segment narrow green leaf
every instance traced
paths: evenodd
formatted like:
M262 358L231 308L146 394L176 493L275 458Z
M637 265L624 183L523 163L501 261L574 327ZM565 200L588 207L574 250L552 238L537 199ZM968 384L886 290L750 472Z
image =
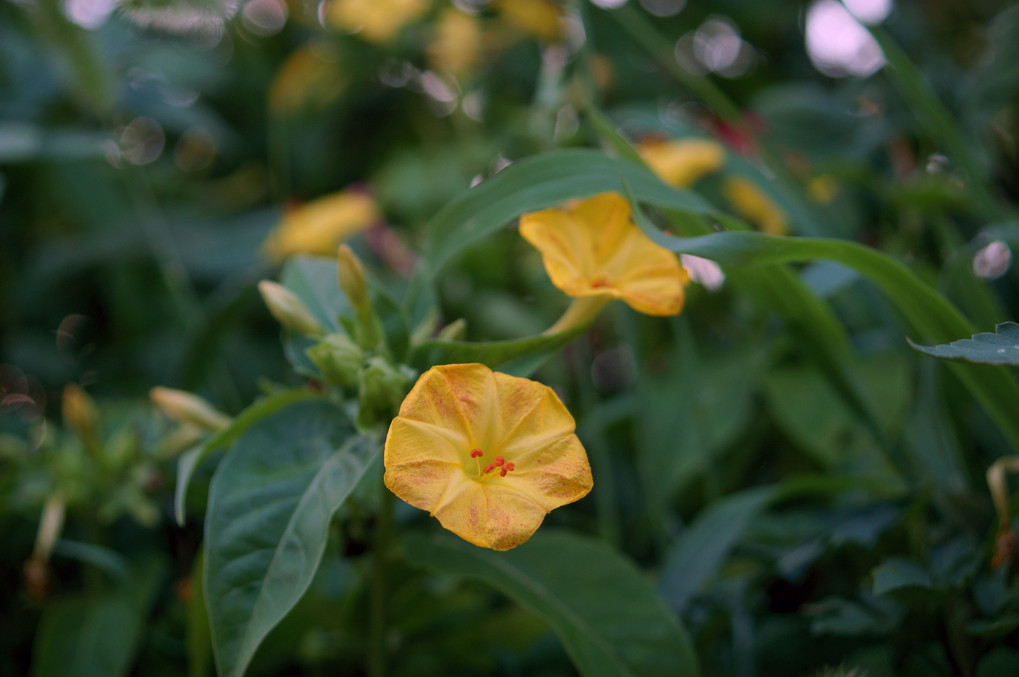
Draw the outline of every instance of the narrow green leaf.
M340 409L325 401L297 402L258 421L238 438L216 471L211 487L205 534L206 560L205 589L218 674L229 677L242 675L264 637L291 610L309 586L325 548L331 516L351 492L381 447L374 437L356 435L353 425Z
M409 560L444 573L480 580L491 585L542 617L556 633L579 672L587 677L654 675L698 676L699 672L695 654L686 631L637 568L604 543L565 532L542 530L526 543L506 553L485 550L445 535L436 538L410 533L403 540Z
M610 157L599 151L588 149L570 149L550 152L522 160L478 185L451 202L433 218L429 225L425 253L433 276L455 255L471 244L500 228L523 213L557 205L571 198L583 197L610 190L621 190L624 179L638 199L684 211L708 214L715 211L710 205L693 193L677 190L667 186L645 168Z
M681 611L706 580L717 572L722 562L741 536L753 518L766 508L779 495L776 487L770 486L745 490L715 503L706 509L676 541L665 557L660 588L665 599L672 608Z
M311 391L295 389L272 395L257 401L246 409L233 420L230 425L210 437L200 445L185 452L178 458L177 479L175 488L174 505L177 523L182 526L186 519L185 500L191 480L197 467L212 454L228 447L249 428L263 418L297 402L314 399L320 399L320 395Z
M913 349L930 356L950 360L958 360L981 364L1006 365L1019 366L1019 324L1012 322L1006 322L997 325L994 333L984 332L973 335L971 339L961 339L948 344L933 346L925 346L909 341Z
M508 371L505 365L517 363L522 364L524 368L517 371L532 371L539 363L535 360L550 354L567 343L586 327L580 325L570 330L550 335L541 335L512 340L481 342L428 340L415 347L411 354L411 364L423 368L438 364L463 363L481 363L493 368L502 367L501 371ZM534 362L526 358L535 358ZM517 373L522 376L527 374Z

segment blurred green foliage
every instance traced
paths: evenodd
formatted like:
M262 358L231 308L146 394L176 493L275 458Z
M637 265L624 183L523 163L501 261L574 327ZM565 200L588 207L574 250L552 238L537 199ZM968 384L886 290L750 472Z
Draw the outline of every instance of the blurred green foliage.
M1007 352L997 367L940 362L918 353L986 362L1019 320L1019 279L1011 254L1019 244L1019 9L1003 1L896 3L868 29L843 23L819 35L833 47L854 39L841 65L806 47L821 10L848 18L836 0L557 2L432 1L380 28L349 26L332 5L292 1L19 0L0 4L0 575L0 674L66 675L223 674L469 674L940 675L988 677L1019 671L1019 590L1007 476L988 487L989 469L1015 453L1015 359ZM596 488L586 500L553 513L533 541L505 554L455 541L422 512L387 502L378 454L397 391L423 368L457 358L501 364L553 386L573 414L593 468ZM611 304L588 329L542 336L567 305L534 252L508 225L520 214L614 186L645 206L647 227L668 247L721 261L724 284L691 283L682 315L657 319ZM386 338L340 379L308 350L323 343L279 326L259 299L256 284L281 272L265 242L287 213L341 189L369 194L380 216L348 241L366 265L373 312ZM331 334L357 339L357 317L337 286L333 261L296 257L279 277ZM635 162L644 141L712 138L725 145L724 166L680 191L666 187ZM146 399L154 385L190 390L235 419L218 433L155 414ZM730 199L730 179L748 180L788 221L792 243L739 232L752 215ZM264 603L245 586L251 573L279 595ZM231 580L230 557L269 559ZM244 526L256 506L277 512ZM273 569L275 547L294 569ZM253 629L223 639L222 624ZM862 14L883 3L846 2ZM849 74L877 53L871 72ZM451 11L469 20L442 28Z

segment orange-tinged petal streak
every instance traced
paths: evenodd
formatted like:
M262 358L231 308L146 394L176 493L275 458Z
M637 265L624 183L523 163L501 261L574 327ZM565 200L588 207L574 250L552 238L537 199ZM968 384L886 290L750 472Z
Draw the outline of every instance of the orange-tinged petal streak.
M688 279L674 254L652 242L632 221L629 203L618 193L611 192L597 195L562 208L544 210L523 215L520 221L520 234L541 252L545 267L553 283L566 294L574 297L599 296L621 299L640 312L653 315L671 315L680 312L684 299L683 286Z
M575 421L552 390L533 381L495 372L480 364L436 366L421 376L403 403L399 414L390 426L384 453L385 483L399 498L436 516L444 527L479 546L503 550L519 545L537 529L547 512L585 496L593 485L586 453L574 433Z

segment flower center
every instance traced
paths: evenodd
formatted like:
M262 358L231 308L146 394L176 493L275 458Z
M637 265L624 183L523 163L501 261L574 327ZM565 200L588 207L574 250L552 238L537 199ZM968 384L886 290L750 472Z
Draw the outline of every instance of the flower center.
M475 459L477 468L479 481L486 481L496 476L495 469L499 469L498 476L503 477L515 469L515 464L511 462L507 462L502 456L497 456L492 462L488 464L482 469L480 458L485 454L479 449L473 449L470 453L470 457Z

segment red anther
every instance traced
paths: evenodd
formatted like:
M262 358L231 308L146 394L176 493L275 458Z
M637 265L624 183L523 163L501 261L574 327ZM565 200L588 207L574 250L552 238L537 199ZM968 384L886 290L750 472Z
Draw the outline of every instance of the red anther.
M604 287L608 285L607 281L603 279L597 279L591 283L592 288L599 288Z
M489 472L495 468L497 464L495 463L489 463L484 469L484 473L488 473Z
M502 467L500 471L500 476L505 477L507 473L508 469L506 467Z
M475 449L470 452L470 457L473 458L478 458L482 456L483 456L483 452L479 449Z
M497 456L494 462L495 467L496 466L501 466L505 463L505 459L501 456Z
M511 471L515 469L515 464L511 463L506 463L504 466L504 470L507 471Z

